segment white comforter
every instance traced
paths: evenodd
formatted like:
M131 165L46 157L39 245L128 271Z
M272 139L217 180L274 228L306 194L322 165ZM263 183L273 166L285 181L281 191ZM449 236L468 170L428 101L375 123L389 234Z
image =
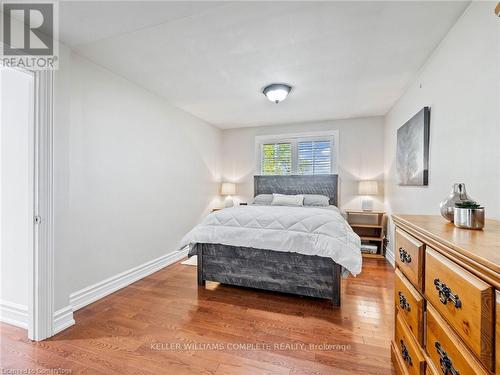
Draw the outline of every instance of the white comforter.
M337 208L333 206L322 208L311 207L255 206L251 205L228 208L211 213L198 225L185 235L181 243L181 247L198 243L215 243L233 246L239 246L315 255L331 258L354 275L360 274L361 270L362 259L360 249L360 238L354 233Z

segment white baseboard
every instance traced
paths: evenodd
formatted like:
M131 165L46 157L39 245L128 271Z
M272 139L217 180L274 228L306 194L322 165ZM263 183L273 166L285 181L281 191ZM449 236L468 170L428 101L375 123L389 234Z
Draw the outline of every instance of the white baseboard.
M393 267L395 267L395 261L394 254L390 251L387 250L386 253L386 258Z
M85 288L70 294L70 304L74 312L75 311L110 294L163 268L178 261L187 255L187 249L170 253L116 275Z
M54 313L53 324L53 333L54 335L75 324L75 321L73 317L73 308L69 305L59 310Z
M0 303L0 321L6 323L25 329L28 329L28 307L23 305L18 304L2 300ZM53 335L67 328L75 323L71 306L68 306L55 312L53 322Z
M27 329L28 327L28 308L27 306L3 300L0 300L0 321L20 328Z

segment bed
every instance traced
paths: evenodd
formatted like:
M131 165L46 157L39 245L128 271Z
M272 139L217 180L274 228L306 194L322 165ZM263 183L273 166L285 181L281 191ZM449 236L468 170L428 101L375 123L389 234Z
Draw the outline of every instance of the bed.
M328 299L336 306L340 306L341 288L341 277L343 273L358 274L361 268L360 240L345 221L336 208L337 203L338 175L322 175L320 176L254 176L254 195L278 193L290 195L299 194L320 194L329 197L330 207L241 206L214 212L184 237L181 246L190 245L189 256L198 255L198 283L201 287L208 281L214 281L226 284L294 294L304 296Z

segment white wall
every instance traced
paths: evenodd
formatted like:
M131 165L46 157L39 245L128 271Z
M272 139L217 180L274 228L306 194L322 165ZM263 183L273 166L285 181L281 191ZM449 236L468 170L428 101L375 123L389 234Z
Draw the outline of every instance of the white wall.
M500 87L500 22L493 12L494 4L490 2L473 2L432 55L405 93L386 116L385 125L385 180L386 204L390 212L404 214L439 214L439 204L449 192L454 182L464 182L470 195L485 206L487 217L500 219ZM397 185L395 160L396 150L396 130L424 106L431 106L429 187L402 187ZM391 230L390 247L394 243Z
M384 135L384 125L382 117L373 117L355 119L324 121L320 122L244 128L224 130L222 134L222 174L225 181L237 182L237 199L243 201L250 202L253 196L253 177L256 173L255 148L255 136L294 133L303 133L319 131L339 130L339 150L338 171L340 184L339 189L339 205L344 208L361 208L361 198L357 194L357 181L361 179L370 179L379 180L382 189L384 166L383 145ZM378 197L374 197L375 209L383 208L383 193Z
M33 156L33 75L18 70L1 68L0 75L1 94L0 98L1 126L1 193L0 206L1 217L0 286L0 304L15 305L27 311L28 299L28 269L29 253L32 249L33 215L33 192L32 181L33 165L31 161Z
M176 251L181 238L213 205L212 200L217 198L220 175L219 161L221 138L220 130L172 106L159 97L117 76L63 47L61 51L61 69L56 73L55 90L55 192L56 310L67 305L69 294L168 253Z

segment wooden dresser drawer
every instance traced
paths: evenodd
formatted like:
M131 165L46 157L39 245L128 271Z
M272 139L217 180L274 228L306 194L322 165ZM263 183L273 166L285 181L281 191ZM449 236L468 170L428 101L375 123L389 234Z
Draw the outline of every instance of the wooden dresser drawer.
M398 348L396 347L394 342L391 342L391 359L395 369L396 375L408 375L408 371L407 371L402 359L401 355L398 352Z
M401 315L398 313L396 317L395 339L394 342L396 349L396 354L401 359L404 366L408 373L412 375L425 375L425 360L421 352L418 344L417 344Z
M496 357L495 361L496 365L496 374L500 375L500 321L500 293L497 289L496 294L496 318L495 339Z
M439 375L439 372L437 370L433 370L433 368L435 368L434 364L429 360L427 361L426 362L426 370L425 375Z
M492 287L434 250L428 247L426 251L425 290L425 295L427 299L433 306L455 330L467 345L477 356L487 368L493 370L493 316L494 308L493 297L494 291Z
M399 313L403 317L415 339L419 344L423 346L423 334L424 328L423 319L423 315L425 300L417 291L400 271L396 268L395 273L395 304Z
M439 313L431 306L427 305L426 347L426 351L436 368L441 369L443 374L453 374L451 367L461 375L469 374L482 375L489 374L480 364L478 360L471 354L462 341L439 315Z
M399 228L396 228L395 238L396 244L396 252L395 256L397 265L418 290L423 291L424 284L423 271L424 258L425 244L416 239L412 236Z

